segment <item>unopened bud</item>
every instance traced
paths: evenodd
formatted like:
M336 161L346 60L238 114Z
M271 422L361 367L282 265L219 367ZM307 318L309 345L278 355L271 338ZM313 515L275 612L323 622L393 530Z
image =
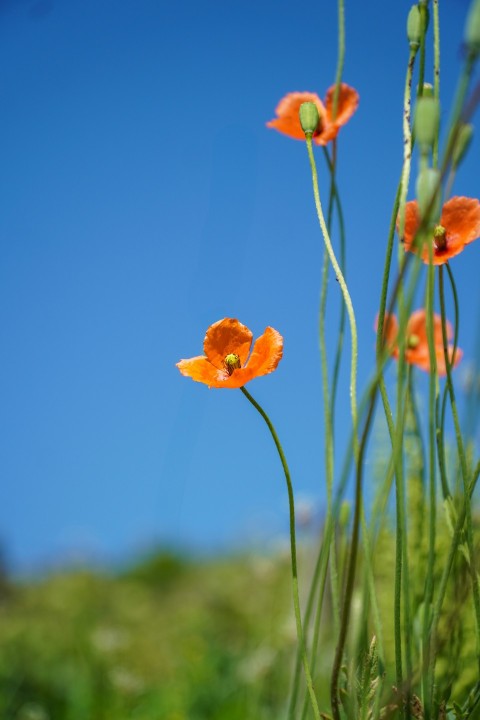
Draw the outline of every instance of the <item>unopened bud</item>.
M473 0L468 15L465 30L465 43L471 54L478 55L480 51L480 0Z
M432 84L430 83L425 82L423 85L422 90L421 97L428 98L433 98L434 96L434 89Z
M438 100L432 97L421 96L417 101L415 110L414 127L416 140L419 145L422 152L427 152L434 143L438 133L440 117L440 108Z
M407 35L411 50L419 47L422 33L422 21L420 11L418 5L413 5L410 10L407 20Z
M459 126L452 154L452 163L454 168L457 168L463 159L469 147L473 137L473 125L464 123Z
M317 130L320 118L317 106L313 102L309 101L301 104L299 111L300 122L303 130L306 136L312 136L315 132Z
M438 170L431 168L425 168L420 171L417 179L416 188L416 194L421 220L424 221L428 218L428 225L435 224L440 215L441 209L440 186L441 175Z

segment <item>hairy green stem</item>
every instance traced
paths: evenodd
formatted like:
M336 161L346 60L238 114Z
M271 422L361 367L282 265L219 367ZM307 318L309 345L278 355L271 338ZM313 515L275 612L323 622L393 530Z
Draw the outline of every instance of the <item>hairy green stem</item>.
M357 393L356 386L358 354L358 340L355 316L352 302L343 274L339 265L333 249L323 213L320 199L318 183L318 178L312 144L312 136L310 134L306 136L306 141L312 176L314 198L317 214L325 245L345 302L350 325L352 349L351 358L350 387L351 412L354 431L354 445L358 445L358 438L356 439L358 427L357 408ZM354 448L355 456L359 450Z

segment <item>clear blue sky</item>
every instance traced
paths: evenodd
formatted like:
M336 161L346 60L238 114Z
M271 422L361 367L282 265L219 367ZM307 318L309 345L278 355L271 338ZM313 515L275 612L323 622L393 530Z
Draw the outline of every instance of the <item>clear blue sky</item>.
M334 2L182 0L0 0L1 209L0 214L0 536L12 566L23 571L80 554L104 560L127 557L158 540L197 550L222 549L254 540L267 542L286 529L288 516L283 476L268 432L239 391L212 391L180 376L174 363L200 353L207 325L225 316L240 318L257 335L270 324L285 337L285 357L274 375L253 381L248 388L270 413L286 448L297 493L323 504L323 431L316 331L321 252L305 146L264 127L281 96L294 89L324 93L333 82L336 63L336 10ZM409 2L351 2L347 3L347 54L343 78L360 92L360 107L339 137L339 178L348 232L348 278L358 317L360 341L360 386L367 378L374 347L373 321L378 303L387 229L402 156L401 118L403 86L408 52L404 29ZM454 261L463 318L459 341L471 360L479 306L480 240ZM445 0L441 4L443 107L449 106L462 57L461 42L467 0ZM453 190L459 194L479 196L477 139ZM340 442L348 425L347 342L339 414ZM339 287L330 283L332 304ZM330 345L336 325L329 323Z

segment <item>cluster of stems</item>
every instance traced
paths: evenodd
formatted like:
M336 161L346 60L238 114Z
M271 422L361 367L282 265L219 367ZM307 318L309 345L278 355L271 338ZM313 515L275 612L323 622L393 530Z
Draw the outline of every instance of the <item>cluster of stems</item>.
M459 162L455 160L458 138L478 102L479 91L468 94L480 44L470 39L448 129L446 146L442 154L436 117L440 100L440 32L438 0L433 0L433 87L425 91L426 59L430 7L422 0L409 12L403 111L403 160L387 238L384 269L379 298L375 371L359 403L357 399L358 336L354 307L346 279L346 232L337 178L338 140L322 150L330 180L326 215L322 206L313 141L314 130L306 130L306 145L312 180L314 202L324 246L318 328L323 400L325 479L327 512L304 611L300 605L293 488L285 456L270 419L244 387L241 391L263 417L274 439L284 470L289 498L293 594L299 650L294 670L288 712L288 718L327 717L340 718L421 717L426 720L446 716L449 693L436 676L437 660L444 643L440 631L446 597L453 592L460 573L468 571L478 670L471 694L457 706L456 717L469 718L480 699L480 593L475 552L472 494L480 473L480 466L462 432L452 372L457 345L460 311L451 265L434 267L432 233L442 202L449 199ZM417 371L407 363L406 327L414 302L420 296L426 311L429 363L427 417L419 416ZM388 459L368 517L364 506L363 479L366 452L375 416L383 416L389 443ZM339 473L334 439L340 365L348 326L351 427L350 443ZM389 518L391 493L394 497L395 549L393 590L387 616L382 613L376 587L382 531ZM421 223L412 247L419 253L406 253L398 243L398 270L394 271L396 232L403 240L407 197L415 175ZM338 282L340 308L336 347L329 358L326 341L328 280L332 272ZM398 358L395 389L389 392L385 372L390 359L386 341L386 318L395 310L398 316ZM345 55L344 4L338 0L339 48L333 109L335 119ZM318 656L332 655L329 699L317 696L315 677ZM437 291L441 320L446 379L440 381L437 368L434 317ZM454 353L449 352L446 313L445 272L448 278L455 323ZM349 476L354 476L352 521L346 522L340 513ZM438 515L446 509L451 529L444 555L438 556L439 541L445 542L445 532L439 536ZM448 460L445 442L447 417L451 416L456 444ZM410 517L409 508L413 496L422 519L420 531ZM393 651L385 646L384 623L393 624ZM475 0L469 23L480 25L480 4ZM424 247L429 247L429 263L425 266L419 258ZM321 621L329 611L332 616L325 633ZM418 171L411 165L415 147L418 151ZM338 252L333 243L333 229L338 227ZM417 108L417 123L412 120L414 102Z

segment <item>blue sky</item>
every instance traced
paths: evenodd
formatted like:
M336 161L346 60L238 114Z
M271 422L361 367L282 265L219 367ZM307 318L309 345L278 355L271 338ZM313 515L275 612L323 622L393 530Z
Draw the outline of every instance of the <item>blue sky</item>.
M180 376L174 363L200 353L207 325L225 316L240 318L257 336L270 324L285 337L285 356L275 374L252 382L249 389L270 413L285 446L297 494L324 503L322 406L316 332L322 240L316 222L305 146L264 127L282 96L292 90L312 90L322 96L333 82L336 63L336 3L312 2L302 9L290 0L177 2L158 0L0 0L0 100L2 111L0 182L0 536L12 567L25 571L74 557L108 560L129 557L158 541L199 551L268 543L287 528L287 501L281 469L267 430L239 391L212 391ZM409 3L347 3L347 50L344 79L360 92L360 107L339 137L339 180L347 226L349 284L357 313L360 341L360 388L368 376L374 345L373 322L378 303L387 229L402 156L401 110L408 49L404 30ZM467 0L441 2L443 122L445 126L462 57L461 43ZM467 361L473 359L479 304L478 268L480 245L473 244L454 262L462 312L460 339ZM479 196L477 139L453 189L456 194ZM347 342L338 418L339 444L348 431ZM337 285L332 281L329 345L334 343ZM321 189L326 202L326 175L319 155Z

